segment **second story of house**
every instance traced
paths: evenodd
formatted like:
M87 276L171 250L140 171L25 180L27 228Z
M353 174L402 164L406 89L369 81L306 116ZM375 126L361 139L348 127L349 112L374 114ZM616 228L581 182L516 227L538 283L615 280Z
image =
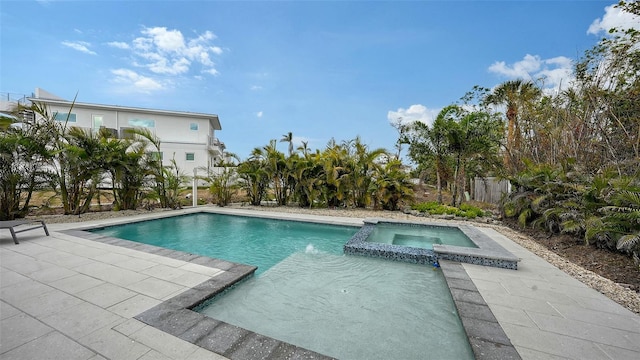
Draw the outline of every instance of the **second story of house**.
M146 128L164 143L174 143L215 146L220 143L216 137L216 131L222 129L217 115L201 113L152 109L78 102L74 102L60 98L37 87L34 97L29 98L30 101L36 101L47 105L52 116L58 121L67 121L68 126L75 126L97 130L103 127L109 129L120 137L125 136L127 128Z
M31 102L37 102L45 105L49 113L56 121L65 122L68 127L74 126L97 131L103 127L112 132L114 136L121 138L131 136L127 130L134 128L145 128L160 139L163 163L167 164L171 159L175 159L180 167L190 173L197 167L212 168L224 160L225 146L216 136L216 131L221 130L220 120L216 114L176 111L90 103L86 103L64 99L37 87L35 93L30 96L7 95L7 99L3 101L2 110L6 112L10 107L19 103L25 105Z

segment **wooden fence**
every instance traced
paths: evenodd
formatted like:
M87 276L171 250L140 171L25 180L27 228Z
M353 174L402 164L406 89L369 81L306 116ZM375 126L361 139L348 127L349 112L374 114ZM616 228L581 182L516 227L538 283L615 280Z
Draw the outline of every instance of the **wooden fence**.
M504 194L509 193L511 189L511 183L507 180L500 180L494 177L487 177L485 178L477 177L474 179L473 194L473 199L477 201L498 204Z

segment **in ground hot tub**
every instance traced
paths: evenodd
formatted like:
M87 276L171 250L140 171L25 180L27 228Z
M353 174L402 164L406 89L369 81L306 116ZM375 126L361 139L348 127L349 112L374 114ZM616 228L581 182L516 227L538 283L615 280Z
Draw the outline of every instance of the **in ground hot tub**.
M447 260L512 269L516 270L519 259L505 249L480 230L470 225L447 225L418 222L405 222L383 219L366 219L362 228L344 245L344 253L350 255L360 255L421 264L433 264L441 260Z

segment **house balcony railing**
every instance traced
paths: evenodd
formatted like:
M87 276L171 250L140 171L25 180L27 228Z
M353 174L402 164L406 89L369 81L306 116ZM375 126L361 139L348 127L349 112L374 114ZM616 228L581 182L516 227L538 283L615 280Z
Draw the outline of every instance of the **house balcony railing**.
M9 103L15 103L23 105L28 105L29 101L27 95L15 93L4 92L0 92L0 101L6 102Z
M208 150L216 153L220 155L224 152L225 146L223 142L216 138L211 136L208 136Z

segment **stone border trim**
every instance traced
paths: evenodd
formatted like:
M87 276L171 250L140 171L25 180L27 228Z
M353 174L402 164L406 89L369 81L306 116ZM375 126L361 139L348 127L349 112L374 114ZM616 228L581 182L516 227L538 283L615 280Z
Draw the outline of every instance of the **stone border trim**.
M521 358L495 317L461 263L442 260L440 265L464 328L476 359L483 360L494 359L517 360Z

